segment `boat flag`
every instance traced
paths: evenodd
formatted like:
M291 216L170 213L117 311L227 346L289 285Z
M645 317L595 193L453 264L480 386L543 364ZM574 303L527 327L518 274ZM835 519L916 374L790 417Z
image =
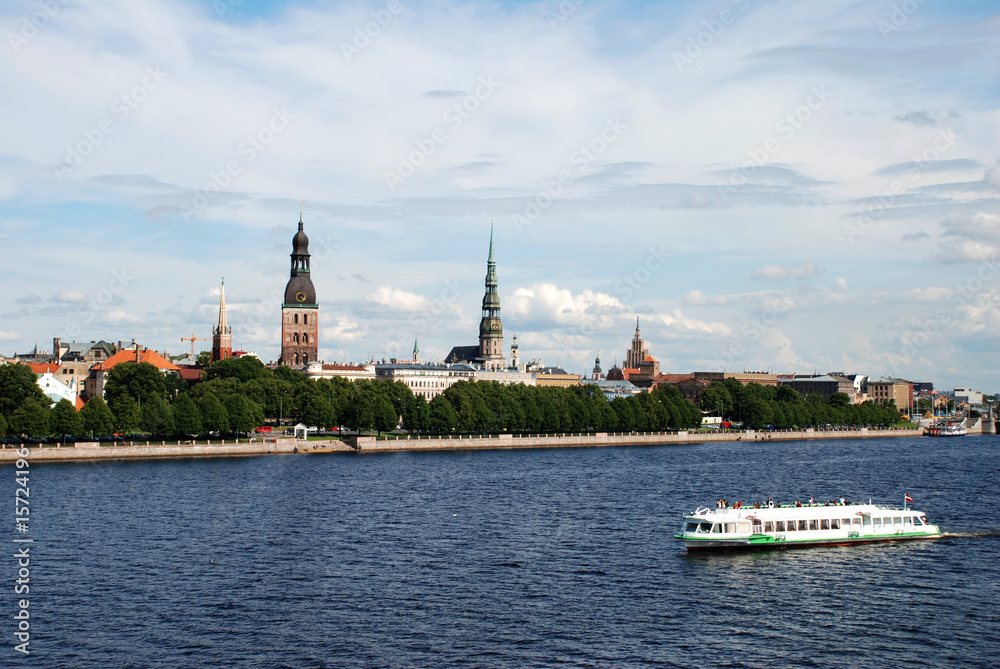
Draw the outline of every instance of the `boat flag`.
M913 500L911 496L907 493L904 493L904 498L906 502L911 503L913 502Z

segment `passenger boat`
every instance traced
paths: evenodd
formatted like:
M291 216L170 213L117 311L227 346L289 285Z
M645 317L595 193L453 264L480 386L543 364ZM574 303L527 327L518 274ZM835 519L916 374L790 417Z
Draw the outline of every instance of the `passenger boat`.
M906 508L906 502L912 501L908 496L902 508L877 504L851 504L778 505L762 508L701 508L685 516L681 533L673 535L683 542L689 551L696 550L779 548L840 545L940 538L942 534L939 526L928 523L924 512Z
M934 437L942 437L967 436L967 429L964 424L960 423L944 422L938 422L927 428L927 435Z

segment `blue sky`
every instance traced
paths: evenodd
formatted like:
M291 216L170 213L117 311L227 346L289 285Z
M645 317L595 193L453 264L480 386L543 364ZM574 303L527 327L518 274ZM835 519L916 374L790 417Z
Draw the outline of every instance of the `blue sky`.
M1000 307L1000 113L1000 17L993 3L845 2L500 3L316 2L66 2L11 2L1 9L0 110L5 130L0 148L0 353L50 347L52 337L138 341L161 350L182 353L181 335L209 338L224 275L235 343L269 361L278 358L279 302L301 201L321 309L321 355L332 362L407 355L417 334L424 359L440 359L454 344L475 344L489 233L493 216L506 344L516 331L522 355L581 372L622 359L639 316L648 347L666 372L715 369L888 374L996 392Z

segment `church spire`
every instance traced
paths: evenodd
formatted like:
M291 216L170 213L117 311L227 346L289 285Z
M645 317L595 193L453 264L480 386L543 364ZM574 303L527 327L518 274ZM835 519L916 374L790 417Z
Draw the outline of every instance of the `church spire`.
M418 339L415 334L412 358L414 363L419 363L419 352Z
M220 304L218 326L219 330L228 330L226 311L224 277L222 280L220 296Z
M221 285L218 323L213 329L213 340L211 356L211 361L215 361L230 358L232 355L232 338L231 329L227 321L225 296L224 277Z
M500 299L497 291L498 283L493 238L493 223L491 218L491 232L484 297L482 303L482 317L480 327L480 345L479 356L487 369L499 369L504 367L502 323L500 317Z

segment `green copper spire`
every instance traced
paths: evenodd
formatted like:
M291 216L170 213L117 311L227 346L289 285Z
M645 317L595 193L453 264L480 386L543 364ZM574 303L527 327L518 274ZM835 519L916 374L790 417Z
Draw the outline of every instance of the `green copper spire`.
M494 229L493 218L491 214L491 232L489 250L488 263L495 263L494 249L493 240L493 227Z

